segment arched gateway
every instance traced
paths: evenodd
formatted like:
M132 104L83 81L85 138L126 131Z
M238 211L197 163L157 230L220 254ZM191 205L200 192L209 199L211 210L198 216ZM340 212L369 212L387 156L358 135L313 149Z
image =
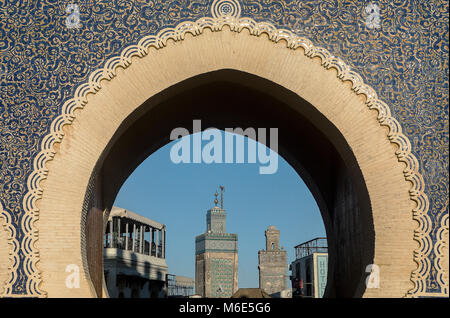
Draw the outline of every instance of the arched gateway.
M87 84L79 86L73 98L64 103L61 113L52 123L50 133L42 140L41 151L34 161L34 169L27 182L28 191L23 203L26 214L20 222L26 234L20 241L14 233L14 222L8 213L3 213L6 231L0 231L0 258L10 260L7 268L2 264L0 278L5 281L3 295L13 297L12 286L20 278L15 275L19 266L25 266L29 277L27 294L46 297L102 297L102 217L110 209L123 182L146 157L168 142L170 131L176 127L189 127L193 119L202 119L202 124L223 129L227 127L279 127L279 152L296 170L305 181L317 201L325 223L330 253L329 277L326 295L350 297L400 297L425 295L425 273L430 265L426 257L433 243L429 240L430 224L428 199L424 192L425 185L409 141L387 106L368 85L341 60L288 30L241 16L239 2L234 1L213 1L210 16L162 30L158 35L145 37L105 63L104 67L92 73ZM67 264L75 264L83 271L79 288L66 288ZM380 288L366 288L367 265L376 264L380 274ZM448 216L442 226L442 241L434 247L443 279L443 243L448 227ZM17 259L18 249L25 250L26 260Z

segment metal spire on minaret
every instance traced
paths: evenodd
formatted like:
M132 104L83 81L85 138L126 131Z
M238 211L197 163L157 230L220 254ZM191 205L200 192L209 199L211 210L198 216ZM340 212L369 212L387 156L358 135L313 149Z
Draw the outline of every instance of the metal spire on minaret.
M223 193L225 189L225 187L223 186L219 186L221 193L221 208L223 211Z

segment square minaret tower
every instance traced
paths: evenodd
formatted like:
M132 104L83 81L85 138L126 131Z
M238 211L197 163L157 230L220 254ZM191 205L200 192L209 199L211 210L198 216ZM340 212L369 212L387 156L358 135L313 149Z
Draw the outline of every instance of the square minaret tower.
M287 267L287 252L279 247L279 241L280 231L274 226L269 226L265 232L266 240L266 250L260 250L258 253L259 263L258 267L259 271L259 287L270 295L286 289Z
M206 220L207 229L206 232L196 237L196 269L195 278L196 294L209 298L229 298L238 290L238 252L237 243L238 239L237 234L226 233L226 211L216 206L207 211Z

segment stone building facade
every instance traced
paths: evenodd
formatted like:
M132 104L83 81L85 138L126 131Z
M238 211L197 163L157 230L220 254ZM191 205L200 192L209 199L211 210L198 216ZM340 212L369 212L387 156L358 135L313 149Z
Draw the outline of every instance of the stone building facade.
M232 296L238 289L238 250L237 245L238 239L237 234L226 233L226 211L216 206L207 211L207 232L196 237L196 255L195 284L196 294L209 298L227 298Z
M166 226L143 216L122 208L113 207L105 227L103 258L105 281L109 298L166 298L166 276L168 272L168 267L165 260L166 234Z
M177 275L171 274L167 274L167 294L168 298L185 298L190 297L194 295L195 282L194 278Z
M259 250L258 255L259 263L258 267L259 271L259 287L269 294L282 293L280 292L286 289L287 267L287 252L281 248L280 250L279 243L280 231L274 226L269 226L265 232L266 242L266 250Z
M317 298L321 298L324 296L327 284L328 266L328 247L327 238L323 237L319 237L295 246L295 252L296 258L289 266L292 274L290 278L292 282L293 289L295 289L297 293L303 297Z

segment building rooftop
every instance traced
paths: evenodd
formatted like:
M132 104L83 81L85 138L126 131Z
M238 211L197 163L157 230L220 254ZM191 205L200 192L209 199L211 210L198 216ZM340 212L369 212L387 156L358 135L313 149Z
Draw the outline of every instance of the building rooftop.
M176 282L178 285L189 286L194 286L195 284L194 278L177 275L175 277Z
M305 257L314 253L328 253L327 240L328 239L323 237L320 237L313 239L295 246L296 258L297 259L304 257Z
M108 220L112 220L112 217L121 217L131 219L138 222L145 224L157 229L161 229L165 227L165 225L161 223L155 221L138 214L123 208L113 206L110 213Z

